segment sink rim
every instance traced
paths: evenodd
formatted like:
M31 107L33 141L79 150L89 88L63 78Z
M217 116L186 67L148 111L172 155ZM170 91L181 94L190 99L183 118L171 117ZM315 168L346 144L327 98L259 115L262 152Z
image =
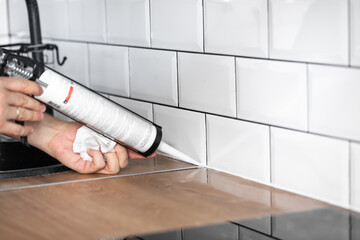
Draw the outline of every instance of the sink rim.
M60 163L58 164L40 167L11 170L0 171L0 179L23 178L21 177L24 177L37 176L62 172L71 170L71 169Z

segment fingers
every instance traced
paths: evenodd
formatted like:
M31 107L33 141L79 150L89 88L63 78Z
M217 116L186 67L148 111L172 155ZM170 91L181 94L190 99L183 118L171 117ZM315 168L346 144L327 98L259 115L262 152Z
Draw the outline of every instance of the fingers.
M109 152L104 154L107 160L105 169L99 171L99 173L108 174L115 174L119 173L120 169L118 158L117 159L116 153L112 152Z
M44 118L44 114L43 112L39 112L28 110L24 108L20 107L9 107L8 114L7 118L10 120L23 121L40 121Z
M38 101L24 94L18 93L10 93L12 94L7 94L7 101L9 105L22 107L27 109L36 111L40 112L44 112L46 108L45 105L42 104Z
M90 167L89 172L93 172L91 173L97 172L105 168L106 165L102 154L99 150L89 149L88 148L87 152L92 158L92 163Z
M91 166L90 166L86 172L88 173L92 173L113 174L118 174L121 168L125 168L128 164L128 154L127 149L119 145L115 145L115 152L110 152L103 154L98 150L88 149L87 152L93 159ZM104 157L105 156L107 160L105 164Z
M40 96L43 92L43 91L40 86L40 85L35 82L20 78L2 78L2 83L5 88L11 91L24 93L27 94L31 95Z
M3 127L2 132L2 134L13 136L27 136L33 132L34 131L32 127L28 126L22 126L18 124L11 122L6 122Z
M118 144L115 147L115 151L117 158L118 159L120 168L125 168L128 164L128 159L129 157L128 152L126 148Z
M155 152L150 155L151 156L145 157L143 156L138 153L134 152L130 150L128 150L128 153L129 159L146 159L150 158L155 157L157 153Z
M137 153L130 150L128 150L128 155L130 159L145 159L145 157Z

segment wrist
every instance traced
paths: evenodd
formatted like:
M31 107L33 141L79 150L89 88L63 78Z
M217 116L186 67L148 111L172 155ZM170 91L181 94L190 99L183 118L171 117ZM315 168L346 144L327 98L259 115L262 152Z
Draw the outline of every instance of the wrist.
M63 130L68 123L57 119L48 114L44 114L44 118L42 121L36 122L26 122L26 126L27 125L31 126L34 130L28 137L29 144L47 153L52 156L54 156L54 154L52 150L49 146L49 144L53 137L57 134Z

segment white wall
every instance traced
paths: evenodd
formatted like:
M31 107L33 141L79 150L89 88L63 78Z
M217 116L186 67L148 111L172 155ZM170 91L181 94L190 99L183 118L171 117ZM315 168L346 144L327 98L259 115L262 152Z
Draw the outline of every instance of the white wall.
M164 137L176 147L211 167L250 179L296 192L360 211L359 177L360 105L360 0L233 0L229 1L215 0L59 0L53 1L39 0L44 37L60 45L60 52L69 56L69 64L59 70L106 94L127 99L128 106L146 106L148 115L164 126ZM10 27L12 36L23 36L25 27L21 16L26 16L18 1L10 0Z
M9 37L9 30L8 11L8 5L7 0L0 0L0 44L8 44L10 40Z

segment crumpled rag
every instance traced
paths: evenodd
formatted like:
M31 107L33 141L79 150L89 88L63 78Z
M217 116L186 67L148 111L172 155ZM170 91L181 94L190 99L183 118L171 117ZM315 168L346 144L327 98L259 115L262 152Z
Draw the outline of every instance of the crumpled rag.
M73 151L76 153L80 153L80 155L84 160L88 161L92 161L92 157L88 155L86 151L90 148L91 149L99 150L99 147L102 153L113 152L115 152L114 148L116 144L117 143L101 135L96 132L85 126L83 126L77 130L76 136L75 140L73 144Z

